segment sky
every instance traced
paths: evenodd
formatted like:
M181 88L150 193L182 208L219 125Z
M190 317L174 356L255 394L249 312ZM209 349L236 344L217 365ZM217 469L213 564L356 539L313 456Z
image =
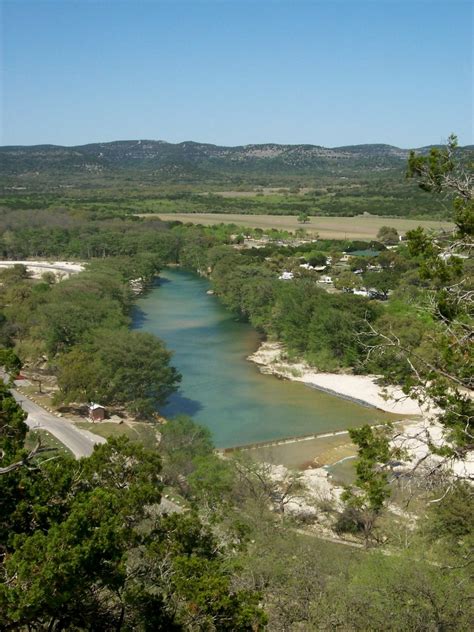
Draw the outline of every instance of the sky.
M473 144L473 36L472 3L461 0L134 0L0 0L1 11L0 104L0 145L62 144L73 145L129 139L159 139L174 142L190 140L226 145L273 142L317 144L329 147L367 143L387 143L402 147L417 147L442 142L454 131L462 144Z

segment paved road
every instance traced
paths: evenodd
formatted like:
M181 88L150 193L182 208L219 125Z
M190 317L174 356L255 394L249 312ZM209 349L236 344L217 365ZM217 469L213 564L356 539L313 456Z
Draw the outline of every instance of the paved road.
M58 418L27 398L26 396L14 389L10 390L15 399L28 414L26 422L30 429L36 430L41 429L46 430L55 437L68 448L69 448L76 458L86 457L91 455L95 444L105 443L106 439L85 430L79 429L67 420ZM180 513L184 511L183 507L164 497L162 497L159 509L159 513ZM0 370L0 378L3 374Z
M15 399L28 414L26 421L27 425L32 429L37 430L42 429L47 431L55 437L68 448L69 448L76 458L86 457L91 455L95 444L107 442L104 438L84 430L79 429L67 420L58 418L27 398L26 396L12 388L11 391Z

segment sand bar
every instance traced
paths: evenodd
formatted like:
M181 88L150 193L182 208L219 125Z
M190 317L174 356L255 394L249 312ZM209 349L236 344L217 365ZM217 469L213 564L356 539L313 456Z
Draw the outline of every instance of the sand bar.
M355 375L318 372L313 368L302 362L290 363L282 359L283 348L281 344L273 342L264 342L256 352L247 359L259 365L261 371L291 380L302 382L311 387L316 388L337 396L343 397L360 404L371 406L390 413L409 415L424 415L427 411L422 409L416 400L408 397L397 387L388 387L382 391L382 387L376 383L377 376L367 375Z

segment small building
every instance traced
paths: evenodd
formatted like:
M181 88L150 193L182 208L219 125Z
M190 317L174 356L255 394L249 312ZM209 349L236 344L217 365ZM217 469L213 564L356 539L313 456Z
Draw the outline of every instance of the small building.
M294 276L293 272L283 271L283 273L277 277L281 280L291 280L295 277Z
M332 277L327 275L322 275L319 280L322 283L328 284L332 283Z
M91 402L88 407L89 411L89 419L94 422L103 421L106 417L106 411L105 407L104 407L99 404Z

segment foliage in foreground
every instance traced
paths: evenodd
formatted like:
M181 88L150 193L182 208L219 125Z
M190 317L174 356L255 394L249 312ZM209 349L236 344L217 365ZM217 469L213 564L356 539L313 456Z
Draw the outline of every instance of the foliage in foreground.
M159 510L162 486L160 473L161 461L157 453L120 438L96 448L91 457L77 461L64 456L26 461L14 470L0 477L0 550L1 554L0 625L2 629L67 630L256 630L264 626L265 616L259 606L259 592L247 590L233 590L230 570L213 534L194 513L162 515ZM23 414L3 386L1 393L3 414L0 421L2 457L2 465L14 462L22 455L26 428Z
M455 136L451 136L445 149L433 148L427 156L411 153L408 165L408 176L417 179L422 189L446 196L452 207L452 213L456 228L452 235L436 238L419 228L408 233L408 250L418 265L417 273L420 290L415 294L405 296L428 326L419 340L404 332L399 336L400 326L372 327L367 346L373 356L377 356L384 366L386 378L402 386L405 393L425 404L430 403L438 408L437 418L442 426L447 443L442 446L428 445L434 453L451 460L462 459L473 449L473 429L474 409L472 394L474 385L472 369L474 332L473 323L473 271L470 256L472 252L472 237L474 233L473 164L460 164L456 153L457 141ZM399 366L405 369L397 373Z
M428 519L405 552L395 550L388 556L327 542L301 534L300 528L275 505L275 485L258 463L217 459L207 432L184 417L166 424L162 456L120 438L97 448L91 458L78 461L65 457L42 456L26 461L7 475L0 476L0 545L1 549L0 626L5 629L58 630L128 630L253 631L265 628L281 632L340 628L348 631L470 629L469 580L465 559L472 536L465 488L446 498L443 505L434 506ZM24 415L3 387L0 433L4 455L0 464L19 462L26 430ZM191 508L186 512L164 516L159 511L163 475L168 485L175 483Z

